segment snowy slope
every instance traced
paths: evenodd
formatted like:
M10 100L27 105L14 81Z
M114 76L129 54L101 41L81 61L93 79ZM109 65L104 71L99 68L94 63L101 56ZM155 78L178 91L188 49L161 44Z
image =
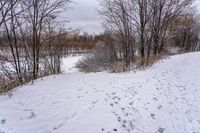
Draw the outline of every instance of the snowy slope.
M16 89L12 97L4 96L0 96L0 133L116 133L190 133L200 133L200 68L200 53L191 53L189 54L177 55L156 64L152 67L144 71L116 74L111 74L104 72L87 74L81 73L72 67L80 57L71 57L64 60L64 74L55 76L51 76L37 81L32 85L26 85Z

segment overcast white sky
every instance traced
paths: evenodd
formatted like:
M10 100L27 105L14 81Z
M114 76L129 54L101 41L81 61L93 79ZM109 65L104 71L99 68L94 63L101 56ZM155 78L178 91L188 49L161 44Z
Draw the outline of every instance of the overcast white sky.
M82 32L97 33L104 31L101 25L101 21L100 17L97 12L98 5L98 1L96 0L72 0L76 3L73 3L70 5L73 9L67 12L62 15L66 20L71 21L68 24L68 26L74 28L72 29L79 28L80 28Z
M71 7L73 7L73 9L67 12L62 15L66 20L70 21L68 24L68 26L74 28L72 29L80 28L82 32L94 33L98 33L103 31L103 29L101 25L101 21L100 17L97 12L98 4L98 0L72 0L77 3L73 4L71 4ZM199 9L200 7L200 0L196 0L195 7L196 5Z

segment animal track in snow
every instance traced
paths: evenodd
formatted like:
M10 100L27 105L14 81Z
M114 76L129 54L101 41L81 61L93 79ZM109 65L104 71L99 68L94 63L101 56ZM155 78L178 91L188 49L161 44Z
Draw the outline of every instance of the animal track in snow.
M6 119L2 119L1 122L2 125L6 123Z

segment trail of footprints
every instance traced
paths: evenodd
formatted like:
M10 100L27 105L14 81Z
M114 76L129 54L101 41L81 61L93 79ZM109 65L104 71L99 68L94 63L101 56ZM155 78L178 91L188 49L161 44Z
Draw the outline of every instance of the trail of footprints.
M122 100L125 100L130 98L126 95L123 95L123 98L119 96L116 92L112 92L111 94L106 93L107 98L104 99L109 105L113 111L112 112L114 116L115 116L117 121L120 123L121 127L119 127L119 128L123 128L124 129L128 132L129 132L134 129L134 126L133 121L134 123L133 114L135 113L136 109L133 107L132 106L134 102L135 101L130 101L128 105L127 106L123 106L122 104ZM108 133L117 132L118 130L118 128L115 128L108 130L107 130L103 128L102 127L102 131Z

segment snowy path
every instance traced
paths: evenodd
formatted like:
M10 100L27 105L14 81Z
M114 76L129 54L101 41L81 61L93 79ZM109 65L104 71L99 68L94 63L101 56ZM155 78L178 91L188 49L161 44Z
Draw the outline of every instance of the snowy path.
M80 57L70 57L64 61L65 74L45 78L36 82L32 85L27 85L17 89L11 98L7 96L0 96L0 133L116 133L190 133L200 133L200 68L200 53L187 54L174 56L169 59L163 61L144 71L116 74L110 74L105 72L86 74L78 72L75 68L68 67L73 65Z

